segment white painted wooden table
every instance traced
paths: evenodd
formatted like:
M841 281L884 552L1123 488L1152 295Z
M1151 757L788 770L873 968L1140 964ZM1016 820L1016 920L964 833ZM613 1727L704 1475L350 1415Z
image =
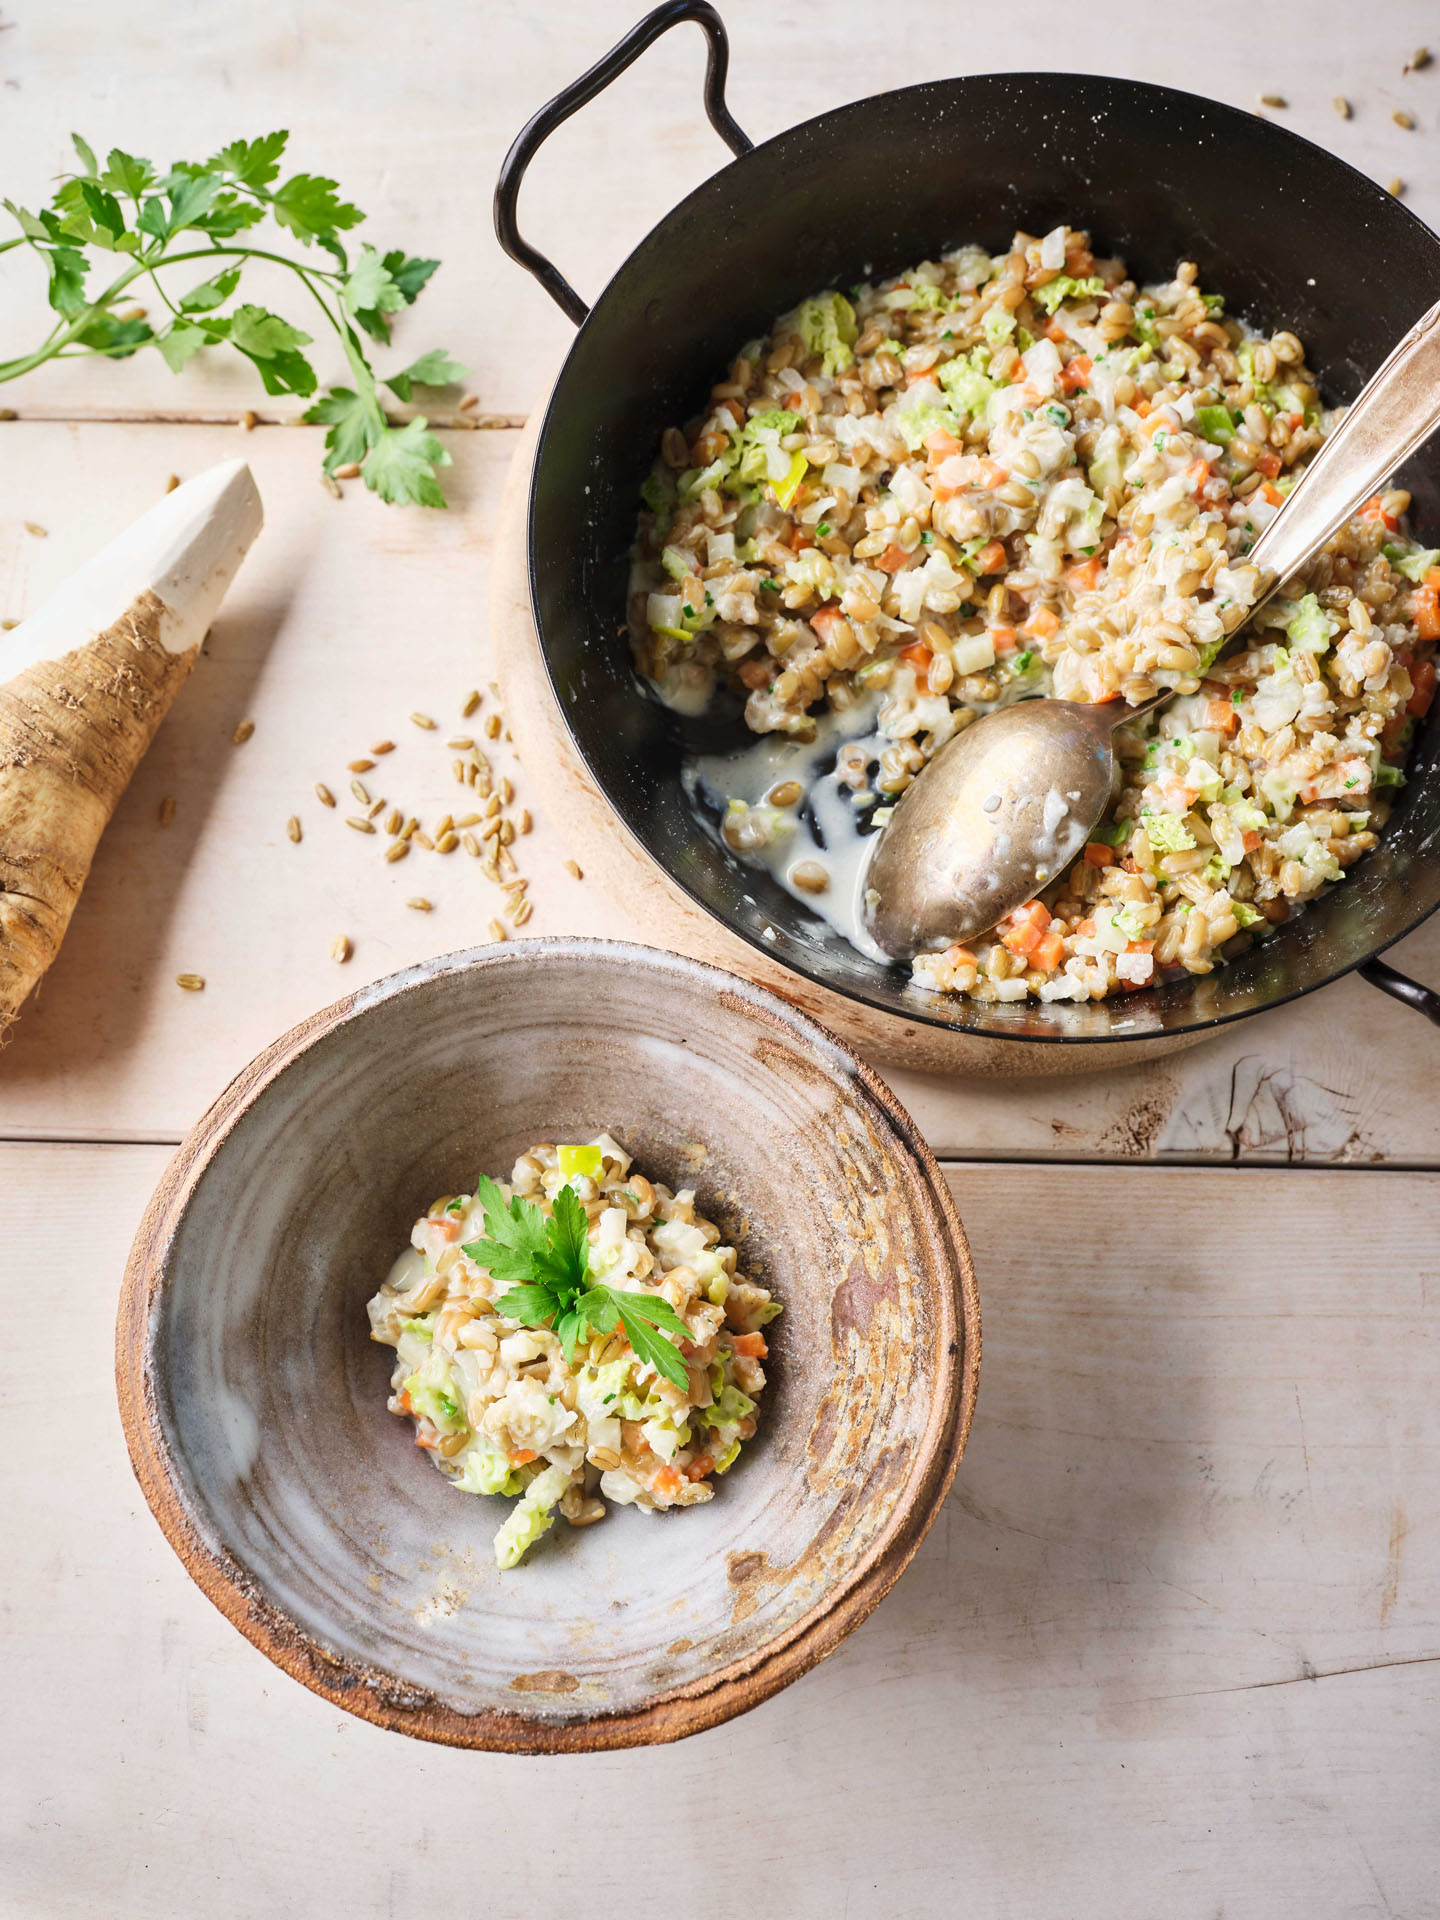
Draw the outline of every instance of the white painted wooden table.
M124 1458L109 1372L112 1308L128 1240L172 1144L241 1063L284 1027L361 979L482 938L495 904L463 858L385 870L310 794L380 733L402 743L384 773L408 799L448 803L444 755L404 720L417 706L450 720L469 686L486 686L488 536L515 433L453 430L450 514L399 513L319 487L316 434L263 425L246 440L269 518L201 663L114 821L63 953L0 1063L0 1276L16 1337L0 1405L10 1519L1 1582L9 1711L0 1796L0 1915L239 1920L333 1906L361 1919L437 1908L502 1917L748 1897L784 1918L1440 1915L1440 1387L1436 1036L1415 1017L1350 981L1160 1066L1054 1082L971 1083L891 1075L944 1156L980 1263L987 1332L979 1416L954 1494L911 1572L835 1659L755 1715L674 1749L543 1763L427 1750L340 1715L270 1668L191 1587L144 1509ZM488 237L488 192L518 121L628 27L641 0L250 4L18 0L0 32L0 187L31 203L66 157L69 128L166 159L284 123L297 164L337 174L376 234L446 261L400 340L459 352L486 414L524 418L566 345L566 324ZM828 105L939 72L1041 66L1118 70L1252 104L1259 90L1287 96L1286 118L1440 216L1440 65L1401 81L1404 56L1440 28L1426 5L1225 4L1198 23L1147 7L1122 47L1119 18L1043 0L1019 10L729 0L735 116L757 138ZM18 617L167 482L243 449L232 419L257 398L242 369L192 367L177 381L157 361L50 368L3 394L22 419L0 427L0 617ZM698 110L699 38L676 33L546 149L525 189L526 227L590 293L650 223L722 158ZM564 870L568 850L541 817L523 847L540 932L632 933L619 910ZM30 345L45 311L33 266L11 255L0 266L0 354ZM1440 986L1440 927L1407 941L1397 962ZM343 974L327 955L342 930L357 948ZM173 988L182 968L207 976L202 996Z

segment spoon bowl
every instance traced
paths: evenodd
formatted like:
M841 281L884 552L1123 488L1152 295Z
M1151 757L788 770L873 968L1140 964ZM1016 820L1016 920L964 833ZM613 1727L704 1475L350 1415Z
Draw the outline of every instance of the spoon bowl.
M881 836L867 874L865 920L867 932L888 955L904 961L982 933L1058 875L1081 850L1094 823L1111 799L1115 779L1114 728L1139 712L1115 702L1097 706L1044 698L1000 709L950 739L903 796Z

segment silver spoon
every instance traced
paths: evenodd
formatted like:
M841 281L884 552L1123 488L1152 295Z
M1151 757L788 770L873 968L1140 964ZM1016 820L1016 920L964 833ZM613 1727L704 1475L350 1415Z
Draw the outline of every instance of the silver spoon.
M993 711L947 742L902 796L880 836L865 877L865 929L887 955L902 960L980 935L1035 895L1081 851L1111 799L1115 768L1113 731L1173 698L1171 689L1138 707L1038 698ZM1246 559L1260 569L1260 594L1250 614L1306 565L1356 509L1440 426L1440 308L1438 303L1402 339L1316 455ZM1220 651L1231 652L1244 634L1249 614Z

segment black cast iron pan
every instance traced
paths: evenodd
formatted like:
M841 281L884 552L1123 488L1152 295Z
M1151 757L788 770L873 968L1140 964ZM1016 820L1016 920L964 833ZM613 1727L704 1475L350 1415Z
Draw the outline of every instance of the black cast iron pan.
M1440 295L1440 240L1399 201L1336 157L1269 121L1181 91L1104 77L1035 73L938 80L845 105L753 147L724 106L727 40L707 0L670 0L526 125L505 160L494 200L498 236L580 327L539 432L528 519L530 583L536 626L555 693L581 755L626 827L694 899L742 938L821 985L907 1020L990 1035L1062 1043L1188 1034L1278 1005L1355 969L1440 1024L1440 997L1377 959L1440 904L1440 782L1435 715L1425 725L1386 837L1341 883L1268 942L1213 972L1096 1005L951 1002L910 988L904 971L868 961L766 875L736 861L697 827L680 788L682 724L639 689L624 632L627 562L639 492L665 426L692 417L737 349L807 294L892 273L969 241L1003 250L1018 227L1039 234L1062 222L1091 230L1097 252L1124 256L1137 280L1169 278L1181 258L1196 261L1202 283L1257 326L1295 330L1331 404L1349 401L1399 337ZM705 110L736 158L682 202L640 244L589 309L554 266L519 236L514 206L526 165L545 138L673 24L695 21L708 37ZM1404 473L1418 530L1440 544L1440 449L1429 450Z

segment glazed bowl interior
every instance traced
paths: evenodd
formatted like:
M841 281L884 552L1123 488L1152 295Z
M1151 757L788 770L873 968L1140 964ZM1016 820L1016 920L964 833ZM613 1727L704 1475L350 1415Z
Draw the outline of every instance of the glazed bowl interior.
M120 1329L120 1380L136 1465L162 1523L205 1589L267 1653L341 1704L406 1730L470 1745L537 1748L665 1737L726 1716L793 1677L869 1610L912 1552L953 1472L973 1392L976 1342L960 1302L969 1259L937 1171L887 1092L829 1036L761 991L685 960L593 942L528 942L513 950L454 956L367 990L282 1042L241 1078L183 1148L137 1242ZM500 1171L536 1140L586 1139L609 1127L653 1177L686 1187L784 1302L760 1432L706 1505L663 1516L622 1509L583 1532L559 1524L516 1571L498 1573L490 1544L511 1503L457 1492L385 1407L393 1353L370 1342L364 1306L430 1201Z
M1440 241L1394 197L1329 153L1254 115L1169 89L1097 77L1028 73L943 81L865 100L797 126L725 167L672 212L624 264L582 327L553 395L539 441L530 512L531 581L537 628L558 699L583 758L628 829L696 900L739 935L817 983L908 1019L1027 1040L1098 1041L1189 1030L1252 1013L1334 978L1408 932L1440 901L1440 795L1433 721L1417 745L1410 778L1382 844L1279 936L1210 975L1125 996L1121 1003L987 1005L945 1000L910 987L903 970L874 965L763 872L743 865L695 826L680 787L681 723L638 690L624 633L626 570L639 488L666 426L693 417L738 349L806 294L890 274L968 241L1003 250L1018 227L1040 235L1062 221L1091 231L1097 252L1121 254L1140 281L1168 279L1181 259L1195 260L1203 287L1225 294L1229 313L1301 336L1328 403L1349 401L1404 331L1440 296ZM1440 456L1428 450L1406 471L1416 531L1440 545Z

